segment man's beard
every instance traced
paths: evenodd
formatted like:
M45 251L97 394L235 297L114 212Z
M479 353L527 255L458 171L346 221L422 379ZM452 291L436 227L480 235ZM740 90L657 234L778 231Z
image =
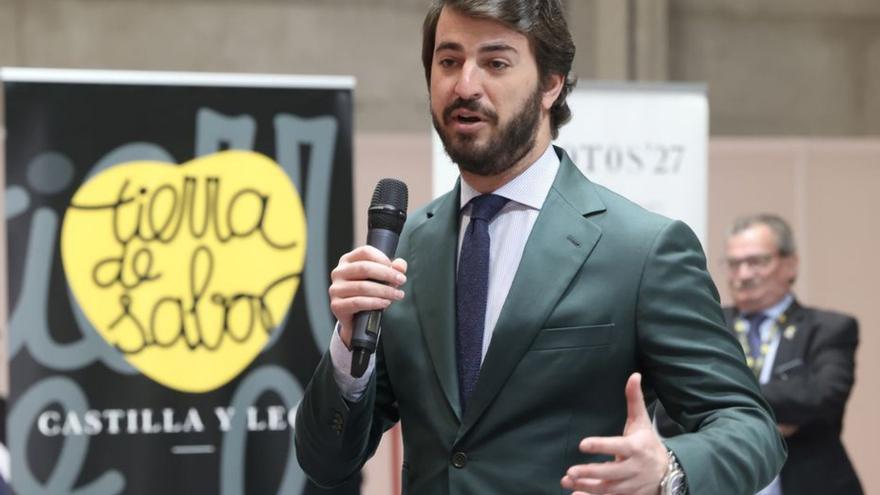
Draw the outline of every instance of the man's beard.
M542 94L539 86L508 124L498 129L482 147L476 144L477 135L461 135L450 129L446 134L437 117L432 111L433 124L439 135L449 156L462 170L481 176L491 176L500 174L517 164L534 146L540 117ZM496 126L498 122L498 115L491 110L484 108L475 100L463 100L459 98L443 110L443 121L448 127L452 122L452 112L460 108L480 113L483 121Z

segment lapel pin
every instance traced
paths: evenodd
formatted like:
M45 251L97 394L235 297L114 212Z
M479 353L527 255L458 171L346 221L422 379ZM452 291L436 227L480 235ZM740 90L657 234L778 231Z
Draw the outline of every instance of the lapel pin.
M789 326L785 328L784 334L783 334L786 339L791 340L795 335L796 331L796 327L793 325L789 325Z

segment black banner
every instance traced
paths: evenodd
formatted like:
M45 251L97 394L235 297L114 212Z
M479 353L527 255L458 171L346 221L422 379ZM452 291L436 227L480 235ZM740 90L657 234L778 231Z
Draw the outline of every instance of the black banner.
M178 74L144 74L147 83L123 80L108 72L91 72L83 79L64 80L65 72L50 71L48 79L6 71L4 75L9 311L8 349L10 376L7 428L13 487L20 494L188 494L359 493L358 480L329 493L309 485L295 460L292 445L295 408L329 338L332 322L327 302L328 274L338 257L352 246L352 85L337 77L328 86L315 79L185 79Z

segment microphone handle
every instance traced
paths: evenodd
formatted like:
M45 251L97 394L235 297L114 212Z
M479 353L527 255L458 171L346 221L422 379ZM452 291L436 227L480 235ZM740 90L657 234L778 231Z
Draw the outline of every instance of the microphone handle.
M369 356L375 352L379 336L382 310L371 310L355 314L351 344L353 353L352 358L351 375L356 378L362 377L369 364ZM368 231L367 244L376 248L392 259L395 254L400 234L386 229L375 228Z

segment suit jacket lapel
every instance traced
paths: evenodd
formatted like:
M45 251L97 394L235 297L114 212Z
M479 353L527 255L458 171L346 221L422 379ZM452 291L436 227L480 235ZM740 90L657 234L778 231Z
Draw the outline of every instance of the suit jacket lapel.
M770 380L775 379L781 365L783 371L792 365L792 361L800 355L800 347L804 340L808 327L807 314L797 300L793 300L791 304L784 313L785 319L784 323L780 324L779 332L781 333L779 342L773 362L773 369L770 376ZM736 335L735 324L738 314L735 308L729 307L723 309L729 331ZM786 330L791 326L795 327L794 335L786 336Z
M476 388L469 402L458 437L463 436L475 423L495 397L527 350L553 308L600 238L602 230L584 216L606 210L592 186L563 153L560 169L527 241L521 261L493 333L492 339L482 366ZM555 276L547 276L550 268Z
M773 370L771 374L771 380L775 379L780 368L784 371L791 368L793 360L797 359L800 354L800 347L804 341L808 324L806 320L807 315L802 306L795 299L784 313L785 320L780 326L779 330L781 334L773 364ZM787 336L786 334L789 327L794 327L794 333Z
M418 309L421 330L439 382L445 395L457 417L461 420L455 346L455 305L454 301L455 263L457 250L459 201L460 187L457 182L455 189L431 211L426 212L429 218L411 234L412 253L410 257L412 266L412 296Z

